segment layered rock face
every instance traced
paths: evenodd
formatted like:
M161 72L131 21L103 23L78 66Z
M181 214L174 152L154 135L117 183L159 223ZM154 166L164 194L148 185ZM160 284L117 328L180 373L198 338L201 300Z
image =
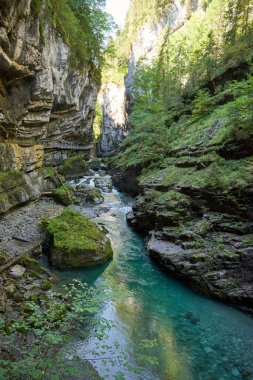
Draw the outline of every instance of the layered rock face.
M101 137L99 141L98 148L98 155L104 156L108 156L114 153L117 149L119 142L123 140L128 133L128 124L126 110L126 99L125 86L120 84L112 83L108 83L102 88L100 96L101 100L101 104L103 113L102 132Z
M35 145L28 147L22 147L17 144L0 143L0 214L5 212L18 205L38 198L42 192L49 191L56 186L59 185L58 179L54 177L54 173L51 172L43 167L44 150L42 145Z
M72 68L70 62L70 49L64 42L59 33L48 24L44 26L44 35L41 30L42 26L40 20L32 15L30 1L1 1L1 19L0 23L1 31L1 97L0 104L1 136L2 140L13 139L21 143L26 141L31 143L47 139L61 139L69 141L90 142L92 138L92 125L98 89L98 84L94 79L94 70L86 61L82 73Z
M7 204L14 205L33 198L38 195L41 188L48 187L43 181L44 175L40 174L42 165L57 166L73 152L68 150L51 148L46 145L55 141L66 141L81 145L87 145L91 143L93 138L92 126L96 101L99 88L99 82L96 78L97 72L93 65L84 61L81 72L71 66L71 52L61 36L50 24L50 19L43 17L45 24L33 13L30 0L1 0L0 5L0 137L1 146L0 171L6 173L12 171L20 172L24 186L18 183L17 187L26 188L23 193L15 196L16 201L6 201L6 190L15 191L15 179L11 186L3 185L1 180L1 196L5 204L4 209L8 209ZM89 150L84 156L89 156Z

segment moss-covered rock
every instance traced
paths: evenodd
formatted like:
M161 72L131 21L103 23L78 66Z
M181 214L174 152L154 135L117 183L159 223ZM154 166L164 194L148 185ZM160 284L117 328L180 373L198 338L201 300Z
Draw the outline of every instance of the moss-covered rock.
M89 170L87 166L87 164L84 158L83 154L75 154L63 162L62 164L58 170L60 174L64 175L68 179L72 178L76 178L80 176L83 176L87 174Z
M78 202L74 195L74 192L72 188L67 186L62 186L53 190L53 192L52 192L55 199L59 202L65 205L78 204Z
M50 220L47 227L47 232L51 238L50 251L50 260L52 265L60 269L69 268L73 268L91 266L102 264L112 258L113 254L110 241L103 230L102 232L97 225L86 217L75 211L67 209L60 215Z
M90 188L92 189L88 189L86 194L87 196L87 201L91 203L99 204L104 202L104 199L100 190L96 188Z
M87 202L97 204L103 203L104 202L104 198L100 189L95 188L91 188L91 187L87 185L82 184L77 186L74 193L80 204L83 204Z

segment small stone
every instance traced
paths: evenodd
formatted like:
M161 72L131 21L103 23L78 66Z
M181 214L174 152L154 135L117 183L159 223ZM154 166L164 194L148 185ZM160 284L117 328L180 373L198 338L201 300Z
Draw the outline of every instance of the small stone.
M231 374L236 377L239 377L240 375L239 371L235 368L231 371Z
M15 265L15 266L11 268L10 272L11 276L15 277L16 278L21 278L24 274L26 270L27 269L19 265Z
M190 319L190 322L194 325L198 323L200 321L199 318L198 318L194 316L193 315Z
M213 351L213 349L209 347L205 347L204 350L206 354L212 353Z

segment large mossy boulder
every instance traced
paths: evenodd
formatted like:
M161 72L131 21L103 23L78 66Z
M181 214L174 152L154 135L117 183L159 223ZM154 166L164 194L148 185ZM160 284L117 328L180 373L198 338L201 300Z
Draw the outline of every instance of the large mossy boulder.
M53 190L52 193L55 199L59 202L65 205L79 204L74 194L73 188L66 186L62 186Z
M95 178L94 182L95 186L95 187L103 191L104 192L108 193L112 191L112 181L111 176L107 175L104 175L106 176Z
M96 188L92 188L87 191L87 201L91 203L98 204L103 203L104 201L104 199L100 190Z
M47 226L47 232L50 238L50 261L52 265L60 269L75 268L100 265L112 258L113 254L110 241L105 232L99 228L96 224L78 212L68 209L60 215L50 220Z
M83 154L75 154L70 157L62 163L60 167L58 168L58 172L64 176L68 179L77 178L89 174L89 170L87 166L87 164L84 158Z
M91 188L91 187L87 185L81 184L76 187L74 192L75 196L78 200L80 204L85 204L86 202L94 204L100 204L104 202L104 198L102 194L101 190L100 190L96 188Z

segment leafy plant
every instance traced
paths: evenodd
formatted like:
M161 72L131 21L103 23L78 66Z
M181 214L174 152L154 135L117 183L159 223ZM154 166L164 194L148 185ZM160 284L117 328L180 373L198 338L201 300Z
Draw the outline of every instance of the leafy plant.
M54 379L69 379L71 375L78 377L91 370L85 361L80 362L73 352L67 355L66 349L69 345L75 331L92 322L97 331L96 336L101 340L105 335L110 326L108 321L101 320L99 321L94 317L99 308L101 301L101 294L79 281L75 280L69 285L64 287L64 293L50 292L49 298L41 299L40 304L33 301L27 301L22 306L23 314L23 318L16 321L5 322L1 319L0 330L1 357L0 362L0 379L27 379L31 380Z

